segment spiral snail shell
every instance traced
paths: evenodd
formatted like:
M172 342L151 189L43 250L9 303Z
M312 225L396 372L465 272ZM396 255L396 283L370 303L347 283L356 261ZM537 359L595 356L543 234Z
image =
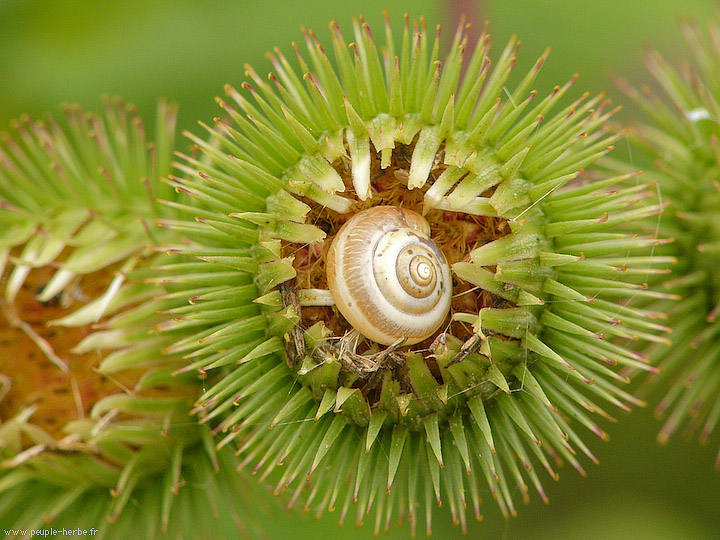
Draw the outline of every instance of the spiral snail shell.
M449 310L452 293L452 283L450 269L443 253L429 237L430 227L423 217L415 212L392 206L378 206L360 212L347 221L339 230L328 252L327 265L328 286L339 311L356 330L369 339L385 345L393 344L403 337L406 345L417 343L433 334L445 319Z

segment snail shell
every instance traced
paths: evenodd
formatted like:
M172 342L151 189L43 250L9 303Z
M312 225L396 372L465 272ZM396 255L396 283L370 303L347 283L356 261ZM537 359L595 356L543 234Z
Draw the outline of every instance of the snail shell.
M405 345L417 343L432 335L444 321L450 308L452 285L450 269L443 253L429 237L430 228L424 218L415 212L392 206L377 206L358 213L346 222L337 233L328 252L327 265L328 286L339 311L353 327L367 338L388 346L405 337Z

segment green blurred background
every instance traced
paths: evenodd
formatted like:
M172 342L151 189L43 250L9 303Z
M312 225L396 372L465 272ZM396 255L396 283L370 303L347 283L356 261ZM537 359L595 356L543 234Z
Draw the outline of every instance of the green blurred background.
M516 74L523 74L548 45L553 50L535 87L542 93L580 72L574 93L607 91L616 103L625 102L606 77L611 70L639 84L648 79L641 62L642 46L649 42L675 61L688 53L676 26L678 16L703 20L715 11L714 0L543 1L497 0L476 1L408 0L367 0L363 2L266 0L262 6L243 0L126 0L120 3L91 0L0 0L0 131L7 129L13 119L26 112L35 117L57 112L62 102L76 102L89 109L99 109L101 94L118 95L138 105L141 115L151 121L159 96L180 103L180 127L198 132L196 120L209 121L220 112L213 98L223 93L223 84L241 85L245 63L251 63L260 74L271 70L265 53L277 45L288 53L291 41L302 41L300 25L314 28L323 42L329 42L328 22L334 18L348 34L352 17L362 13L378 34L384 7L399 27L403 13L426 16L430 25L443 24L447 42L460 13L465 12L477 28L488 18L496 55L513 32L523 40ZM720 473L713 470L718 440L703 448L694 440L678 438L665 447L658 447L654 437L660 425L648 409L621 416L618 426L605 426L611 434L610 442L590 441L601 465L585 464L589 477L583 478L569 466L561 469L561 481L544 480L552 504L547 506L532 492L529 506L520 505L518 518L504 520L488 494L483 505L484 521L470 524L470 537L508 540L555 539L612 540L623 539L700 540L720 538ZM359 530L336 527L337 515L327 514L321 521L278 513L267 524L267 536L272 540L293 538L332 539L372 538L372 523ZM435 539L463 537L442 510L436 513ZM392 529L387 538L408 538L408 528ZM634 109L627 106L618 117L632 122Z

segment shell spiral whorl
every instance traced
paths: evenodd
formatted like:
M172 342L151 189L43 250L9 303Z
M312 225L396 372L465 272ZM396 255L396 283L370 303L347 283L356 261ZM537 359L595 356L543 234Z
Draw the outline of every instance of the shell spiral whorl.
M442 252L429 237L429 227L424 218L415 212L392 206L377 206L356 214L341 227L328 252L327 267L328 286L339 311L354 328L367 338L382 344L389 345L402 338L407 338L405 345L417 343L430 336L444 321L449 310L452 293L452 281L449 266Z

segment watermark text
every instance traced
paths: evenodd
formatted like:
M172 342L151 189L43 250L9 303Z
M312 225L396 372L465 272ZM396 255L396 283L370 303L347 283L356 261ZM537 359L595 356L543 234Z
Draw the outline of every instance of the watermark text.
M57 528L44 528L42 529L3 529L3 531L7 537L26 538L60 536L94 536L100 531L95 528L85 529L79 528L73 529Z

